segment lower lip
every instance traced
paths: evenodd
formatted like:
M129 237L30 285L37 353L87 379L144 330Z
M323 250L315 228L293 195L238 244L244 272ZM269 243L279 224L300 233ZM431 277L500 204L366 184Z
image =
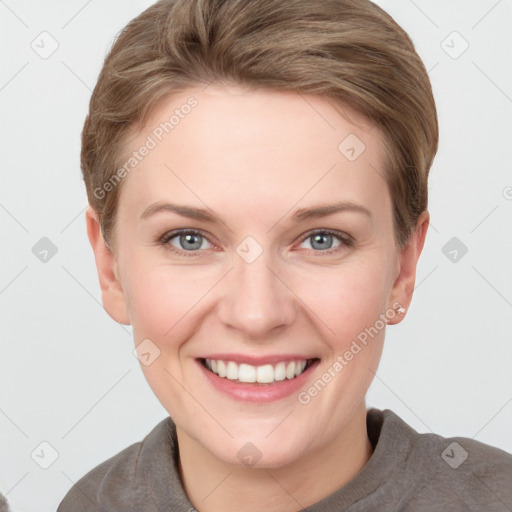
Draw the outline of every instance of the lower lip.
M319 361L315 360L301 375L292 379L287 379L269 384L247 383L241 383L225 378L221 377L205 368L200 360L196 360L202 372L214 388L233 399L246 402L267 403L285 398L297 392L304 386L312 371L318 365Z

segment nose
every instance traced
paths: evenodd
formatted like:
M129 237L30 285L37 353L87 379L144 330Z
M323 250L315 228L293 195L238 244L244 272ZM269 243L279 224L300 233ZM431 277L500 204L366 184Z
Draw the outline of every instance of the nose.
M255 261L248 263L242 258L235 254L234 267L226 277L225 287L219 310L219 317L223 324L241 332L249 339L256 339L267 338L271 335L281 331L283 327L293 323L296 313L296 306L293 293L287 285L285 276L281 275L279 271L264 251L262 255Z

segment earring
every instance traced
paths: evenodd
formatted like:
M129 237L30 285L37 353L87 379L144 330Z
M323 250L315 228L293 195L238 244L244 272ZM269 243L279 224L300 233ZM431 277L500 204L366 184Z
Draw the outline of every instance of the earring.
M395 309L396 308L391 309L399 315L404 315L406 311L406 310L404 307L400 306L399 307ZM389 324L391 319L394 318L395 315L394 314L389 317L386 316L386 323L388 323Z

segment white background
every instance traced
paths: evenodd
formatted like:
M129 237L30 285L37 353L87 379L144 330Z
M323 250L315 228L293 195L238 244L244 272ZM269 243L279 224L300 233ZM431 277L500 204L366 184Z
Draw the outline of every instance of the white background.
M7 495L14 511L53 512L69 488L90 469L132 443L140 440L167 414L149 388L135 359L130 329L114 323L102 309L92 251L85 235L84 212L87 202L79 166L80 135L92 88L114 36L127 22L151 4L151 0L47 0L0 0L1 66L0 76L1 162L0 214L1 230L0 300L1 314L0 491ZM379 0L380 4L409 32L430 73L438 108L440 124L440 148L431 172L430 191L431 227L419 266L417 287L411 309L402 325L389 328L381 364L367 399L367 406L392 409L416 430L448 436L466 436L512 452L512 228L512 31L512 0L414 0ZM46 30L60 45L53 55L43 60L30 46ZM31 251L41 237L48 237L59 251L44 264ZM441 250L452 237L457 237L468 247L468 253L454 263ZM35 449L40 462L49 462L53 449L39 443L48 442L59 455L49 469L42 469L30 455ZM465 42L470 47L456 59Z

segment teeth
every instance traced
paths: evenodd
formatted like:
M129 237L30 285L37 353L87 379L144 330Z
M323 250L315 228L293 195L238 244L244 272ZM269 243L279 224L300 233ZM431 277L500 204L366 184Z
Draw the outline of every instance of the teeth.
M232 361L228 361L205 359L205 366L211 371L221 377L248 383L253 383L257 382L266 384L287 379L292 379L300 375L304 370L307 364L307 360L301 360L286 362L280 362L275 365L267 364L258 367L243 363L239 365Z
M289 362L286 368L286 378L288 379L292 379L295 375L295 362Z
M295 372L295 376L296 376L300 375L303 371L306 365L306 361L301 361L296 363Z
M224 362L222 361L217 361L217 374L221 377L226 377L226 366ZM205 361L209 361L208 359Z
M250 365L244 364L240 364L238 368L238 379L242 382L256 382L257 378L257 372L255 367ZM234 363L228 363L230 364L237 365Z
M231 380L237 380L238 378L238 365L235 363L231 361L230 360L227 364L227 372L226 377Z
M257 367L256 372L256 378L257 382L262 383L272 383L275 379L274 372L274 368L269 364Z
M286 377L286 365L284 362L280 362L275 366L274 371L274 379L277 381L281 381L285 379Z

